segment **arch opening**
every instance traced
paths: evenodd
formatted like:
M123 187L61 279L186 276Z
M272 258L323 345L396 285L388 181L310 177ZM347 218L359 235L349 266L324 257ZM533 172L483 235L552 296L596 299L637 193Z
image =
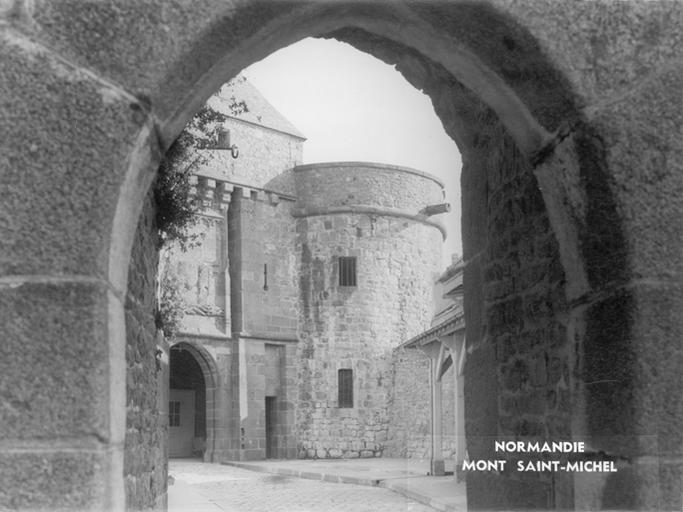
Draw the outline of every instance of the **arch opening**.
M211 357L206 350L191 343L182 341L170 346L169 367L169 457L199 457L206 461L213 461L213 455L215 435L216 404L215 400L217 372Z
M499 346L507 343L497 339L492 322L498 322L498 330L513 324L515 315L535 315L525 300L504 295L492 297L486 286L497 280L503 287L508 286L510 274L518 276L526 265L514 251L546 251L552 282L547 283L547 295L532 299L538 302L546 301L551 312L566 313L565 282L578 283L574 287L585 293L586 285L574 227L562 205L562 198L539 189L534 172L536 157L553 144L552 138L513 91L479 62L462 60L462 47L457 48L460 59L450 60L443 56L442 41L435 43L438 50L428 57L429 31L407 34L408 44L399 43L386 35L391 23L384 20L378 24L364 14L347 16L342 21L326 18L331 11L325 11L317 22L319 30L311 34L338 38L386 61L395 63L412 84L427 91L447 131L461 149L464 161L463 194L469 203L463 210L464 239L466 267L466 301L468 351L476 354L466 363L472 367L480 364L469 390L493 381L499 387L507 386L509 379L516 387L514 373L520 368L502 360L503 382L499 381L497 365ZM225 55L204 77L193 84L180 109L170 114L162 123L162 139L167 144L196 106L206 98L209 85L236 74L227 70ZM483 401L468 400L479 408L468 416L479 418L472 423L471 432L484 425L480 440L474 439L473 453L489 454L491 449L481 445L482 439L498 434L501 423L498 408L499 394L497 390ZM272 38L261 45L250 43L252 51L259 54L273 44L277 47L287 40L309 34L310 29L299 29L296 25L283 31L279 44ZM522 435L540 435L546 427L526 422L501 427L504 431ZM509 232L524 230L527 235L535 228L545 236L532 241L533 248L520 246ZM561 345L567 340L567 323L563 321L550 324L551 337ZM498 277L487 253L496 251L501 259L518 259L510 267L498 269L504 274ZM505 233L497 248L488 246L491 233ZM572 427L568 418L563 417L558 432L566 434ZM571 355L559 355L561 371L571 363ZM474 75L467 76L452 70L463 63ZM485 478L473 487L476 492L490 484ZM482 80L490 86L471 92ZM520 221L517 226L509 225L503 217ZM532 499L549 499L549 491ZM549 202L552 215L548 218L545 205ZM539 282L530 277L529 289ZM518 207L510 203L518 199L523 203ZM543 123L552 126L552 122L544 118Z
M568 181L577 178L545 172L544 160L572 129L582 132L582 115L567 80L547 60L534 37L514 19L496 8L482 4L428 5L398 3L389 7L373 4L354 6L333 3L325 5L306 5L288 15L283 15L269 26L262 26L234 48L227 49L213 43L212 53L215 58L198 80L191 83L170 109L164 108L160 115L159 133L163 144L168 146L203 103L220 85L235 76L243 69L281 48L307 37L333 38L347 43L389 64L393 64L409 83L429 96L447 134L457 143L464 160L477 154L487 137L483 132L494 123L500 123L538 178L543 198L549 210L551 223L561 247L560 256L567 275L567 292L572 300L590 291L583 262L585 257L579 248L580 229L586 221L585 205L572 195ZM225 27L217 25L207 34L207 39L215 38ZM205 49L206 41L198 41L198 47ZM570 155L573 167L579 157ZM190 50L185 58L196 58Z
M680 466L682 402L662 399L679 395L676 367L681 357L670 340L679 338L680 267L679 199L678 144L680 69L671 58L671 46L680 36L675 20L681 10L668 4L489 2L281 2L242 0L196 4L121 1L116 3L45 2L36 10L27 2L6 2L2 10L2 109L12 121L3 136L5 212L1 294L8 343L3 371L5 436L2 450L9 500L14 508L124 509L127 487L134 496L130 508L163 508L166 478L163 458L148 465L148 448L163 447L164 428L139 429L159 421L159 396L150 391L163 370L164 356L155 337L151 268L155 262L135 249L137 219L142 237L153 232L153 222L143 206L161 154L218 84L274 50L307 36L337 35L399 64L416 86L428 90L464 156L463 189L470 192L464 211L467 328L466 393L491 389L468 413L471 452L487 456L486 442L476 435L569 433L589 437L593 452L613 454L625 468L615 480L611 474L589 486L573 478L527 486L501 477L474 477L468 484L472 507L610 508L681 508ZM138 481L129 470L146 472Z

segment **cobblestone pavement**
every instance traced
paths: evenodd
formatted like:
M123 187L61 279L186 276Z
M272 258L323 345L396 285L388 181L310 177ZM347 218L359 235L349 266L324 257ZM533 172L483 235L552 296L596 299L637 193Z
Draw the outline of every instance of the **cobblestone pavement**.
M176 482L169 486L169 512L191 511L196 512L214 511L249 512L333 512L341 511L364 512L434 512L431 508L383 488L310 480L256 472L234 467L188 460L170 460L169 473Z

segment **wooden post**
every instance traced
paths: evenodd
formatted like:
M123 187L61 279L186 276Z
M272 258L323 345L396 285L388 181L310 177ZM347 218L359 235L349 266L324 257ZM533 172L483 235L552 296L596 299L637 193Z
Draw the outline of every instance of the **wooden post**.
M439 359L430 358L431 382L431 402L432 406L431 435L432 446L431 455L430 471L432 476L443 476L445 473L445 463L443 457L442 426L442 394L441 379L439 378L440 368Z

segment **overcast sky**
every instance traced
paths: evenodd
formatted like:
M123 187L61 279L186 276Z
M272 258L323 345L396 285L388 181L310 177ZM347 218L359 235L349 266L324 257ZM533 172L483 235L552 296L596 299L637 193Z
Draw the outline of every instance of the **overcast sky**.
M455 144L445 133L428 97L410 85L394 68L346 44L335 41L309 38L281 50L246 69L243 73L264 96L307 137L304 147L304 163L331 161L367 161L406 166L433 174L445 182L447 199L453 209L448 216L440 216L448 230L444 263L448 264L452 251L461 254L460 214L460 155Z

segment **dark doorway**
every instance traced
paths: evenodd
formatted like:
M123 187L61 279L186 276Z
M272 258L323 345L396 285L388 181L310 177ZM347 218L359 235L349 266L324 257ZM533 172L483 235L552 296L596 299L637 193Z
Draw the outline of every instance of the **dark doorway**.
M202 370L199 364L191 352L177 346L171 349L170 365L169 416L169 457L196 457L203 456L206 446L206 388Z
M277 458L277 453L276 424L277 420L276 405L276 397L267 397L265 399L265 419L266 441L266 458Z

